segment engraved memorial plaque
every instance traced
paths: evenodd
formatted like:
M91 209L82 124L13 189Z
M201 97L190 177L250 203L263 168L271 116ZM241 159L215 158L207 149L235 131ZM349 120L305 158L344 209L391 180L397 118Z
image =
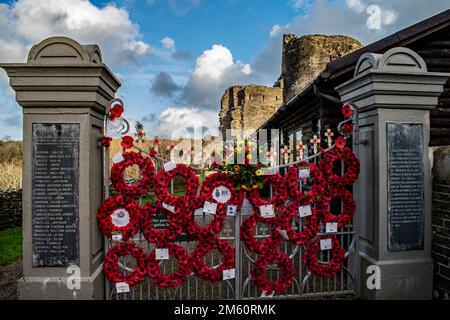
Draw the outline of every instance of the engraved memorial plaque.
M78 195L79 189L79 134L80 128L79 124L58 124L34 123L32 127L32 219L33 267L60 267L72 265L79 265L79 246L78 231L79 209Z
M423 152L424 148L423 129L423 124L387 123L388 155L388 250L392 252L398 251L417 250L422 250L424 247L424 169Z

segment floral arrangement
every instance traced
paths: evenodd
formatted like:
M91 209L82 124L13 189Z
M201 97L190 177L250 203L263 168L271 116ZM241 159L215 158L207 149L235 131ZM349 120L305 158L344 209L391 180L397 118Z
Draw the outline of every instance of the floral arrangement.
M308 242L304 255L304 260L306 265L311 273L327 277L331 277L341 270L343 266L345 258L345 252L341 246L339 241L336 236L324 235L316 237L316 239ZM332 245L331 256L331 260L326 264L319 263L318 259L317 254L320 250L320 246L319 244L321 239L326 239L331 237Z
M234 177L235 185L237 190L249 191L257 189L262 189L263 187L264 174L262 169L267 166L258 159L255 163L253 160L252 150L256 151L258 149L250 143L248 139L247 139L240 143L230 152L225 152L225 159L229 158L233 158L232 164L227 164L226 159L223 163L223 165L219 165L214 161L211 166L215 169L218 169ZM238 159L239 155L243 155L244 160L244 164L238 164Z
M251 280L264 295L283 292L291 286L295 276L294 264L289 256L278 250L284 241L305 246L304 261L309 271L315 275L331 277L341 270L345 259L345 252L336 236L332 234L319 234L322 224L337 223L339 229L350 223L355 211L355 204L349 188L356 180L359 174L359 161L346 144L353 131L353 127L350 123L354 114L353 106L346 105L341 109L346 120L338 127L339 137L329 129L325 134L327 149L320 148L320 136L314 135L310 140L314 157L322 155L321 161L317 164L303 157L307 147L301 140L302 161L289 166L284 177L277 173L269 175L263 174L267 164L259 159L252 161L252 152L257 149L247 140L225 153L226 160L232 157L236 160L239 152L243 152L244 160L242 164L219 164L214 160L210 165L217 171L207 176L201 185L193 169L183 164L171 163L157 174L152 159L158 154L160 139L155 137L149 158L128 149L137 148L133 137L124 135L120 144L126 150L112 167L110 176L113 187L118 196L106 199L99 208L97 215L100 231L110 238L117 233L121 235L118 244L109 250L104 261L105 275L112 283L125 282L132 286L141 282L147 274L159 287L172 288L182 284L192 272L206 281L219 281L224 279L224 272L235 267L235 250L228 242L218 238L225 224L228 206L234 206L239 211L246 197L254 209L254 214L245 219L240 228L240 237L248 249L258 255L251 272ZM163 274L156 253L157 249L166 249L170 255L178 260L179 269L171 274ZM127 241L140 230L148 241L157 247L147 257L140 248ZM118 270L118 258L126 255L131 255L137 259L137 266L132 273L125 275ZM173 241L184 232L198 241L191 255ZM184 196L174 196L167 188L174 177L182 177L187 181ZM139 165L142 177L138 182L130 185L125 182L124 175L125 169L133 165ZM324 263L319 261L320 241L324 239L331 239L331 261ZM217 250L224 258L219 266L209 267L205 265L204 258L212 250ZM209 224L201 226L194 221L198 210L210 210L213 218ZM253 234L258 223L266 224L270 227L269 237L258 241ZM106 117L111 120L121 118L124 104L115 101ZM158 213L168 217L168 227L162 231L153 227L153 220ZM264 276L264 270L276 264L280 270L280 277L271 282ZM128 214L127 224L119 226L114 224L111 216L124 211ZM157 199L156 202L139 205L135 200L148 194L152 188ZM344 204L341 214L334 214L329 211L330 203L334 199L338 199ZM271 200L263 200L262 189L269 184L274 188ZM333 171L334 163L340 160L345 164L344 172L341 176ZM99 141L100 146L107 147L111 139L103 135ZM299 181L308 183L310 187L306 191L299 187ZM272 215L263 214L263 208L272 210ZM302 219L301 229L293 222ZM281 153L290 152L289 148L284 148ZM268 152L272 157L277 151ZM167 150L174 150L171 144Z
M141 248L130 242L120 242L115 246L108 250L103 263L103 267L106 278L113 283L124 282L131 286L137 285L143 281L147 273L147 257ZM127 256L131 256L135 258L137 262L137 266L132 273L126 275L118 270L118 264L120 256L124 257Z
M192 262L191 258L185 250L181 246L177 245L169 241L165 241L157 244L157 248L167 248L170 255L176 258L179 265L178 271L168 274L162 273L159 263L159 260L156 259L156 247L150 254L148 258L147 267L147 273L154 283L161 287L166 288L172 288L181 285L187 278L191 272L192 268Z
M295 270L291 257L280 251L274 251L268 254L259 256L254 263L254 268L251 273L251 278L254 283L259 289L261 291L267 295L274 293L281 293L287 290L291 285L295 276ZM263 271L271 264L276 264L280 269L280 277L271 283L267 279Z
M192 255L193 259L192 260L193 268L196 275L205 280L209 281L214 282L222 280L223 271L234 268L235 264L235 252L234 247L224 240L221 240L217 238L213 238L212 241L201 241L199 246L197 245ZM223 260L221 264L213 268L205 266L204 258L208 252L213 251L211 250L216 250L222 254Z
M111 239L113 234L121 234L121 240L126 241L136 234L139 230L141 218L141 208L135 200L131 199L126 199L121 195L109 198L104 201L101 205L96 216L98 221L98 227L101 233ZM128 222L122 226L114 224L111 214L128 214Z
M123 160L113 165L111 169L110 178L113 188L117 193L133 199L139 198L147 194L150 188L154 185L155 179L155 168L153 163L150 158L144 157L139 153L131 151L122 154ZM142 179L137 183L129 185L125 182L124 173L125 169L134 165L138 165L141 171Z

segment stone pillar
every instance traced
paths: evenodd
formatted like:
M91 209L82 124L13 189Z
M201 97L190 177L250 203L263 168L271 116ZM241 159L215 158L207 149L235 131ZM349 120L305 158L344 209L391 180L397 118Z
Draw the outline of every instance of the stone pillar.
M356 67L354 78L336 88L343 101L356 105L359 109L359 132L355 135L353 148L361 162L361 174L354 188L357 211L355 221L358 238L358 289L362 299L432 299L433 266L431 255L431 187L429 155L430 111L436 106L444 84L450 75L446 74L428 72L424 60L414 52L405 48L394 48L382 55L367 53L362 55ZM375 270L379 270L380 288L367 287L367 282L375 284Z
M104 299L104 279L101 262L104 254L103 239L97 229L95 214L103 199L102 166L102 149L98 147L97 139L102 134L103 120L109 102L121 84L102 62L100 48L96 45L82 45L71 39L63 37L51 37L32 47L26 63L2 64L10 79L10 84L16 93L16 99L23 109L23 277L18 282L18 299Z

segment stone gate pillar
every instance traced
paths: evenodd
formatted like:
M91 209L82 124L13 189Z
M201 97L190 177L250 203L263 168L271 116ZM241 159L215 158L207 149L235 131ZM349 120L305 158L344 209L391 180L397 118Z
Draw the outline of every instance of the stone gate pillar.
M353 147L361 162L361 174L354 188L355 198L357 204L356 227L359 239L358 251L359 263L358 289L362 298L369 299L432 299L432 288L433 266L431 256L431 188L429 154L428 150L430 131L430 110L436 107L444 84L450 75L446 74L428 72L424 60L414 52L406 48L394 48L382 55L367 53L362 55L356 67L354 78L336 88L344 102L350 102L359 108L359 133L355 134ZM380 287L376 289L376 275L380 276Z
M63 37L53 37L44 40L31 48L26 63L2 64L10 79L10 84L16 93L16 99L23 109L23 277L18 282L18 299L104 299L104 279L101 266L104 251L102 238L97 229L95 214L102 200L102 149L97 147L97 139L102 134L103 120L109 102L121 84L102 62L100 48L96 45L82 45L71 39Z

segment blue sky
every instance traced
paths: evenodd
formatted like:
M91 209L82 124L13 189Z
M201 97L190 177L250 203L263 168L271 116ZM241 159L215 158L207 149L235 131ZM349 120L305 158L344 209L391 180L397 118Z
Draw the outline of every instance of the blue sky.
M416 0L233 0L145 0L89 1L85 0L20 0L0 2L0 62L23 62L30 47L44 38L54 35L65 35L74 38L82 44L95 43L100 44L105 62L121 80L123 85L118 94L124 100L127 114L132 121L143 121L148 134L169 135L173 133L183 135L193 127L202 127L213 134L217 131L220 98L225 88L231 85L255 83L269 85L276 81L280 72L281 39L283 33L293 33L299 35L315 33L350 35L367 44L450 7L448 1L438 0L421 1ZM4 72L0 70L0 138L8 136L14 139L22 139L21 111L15 102Z

